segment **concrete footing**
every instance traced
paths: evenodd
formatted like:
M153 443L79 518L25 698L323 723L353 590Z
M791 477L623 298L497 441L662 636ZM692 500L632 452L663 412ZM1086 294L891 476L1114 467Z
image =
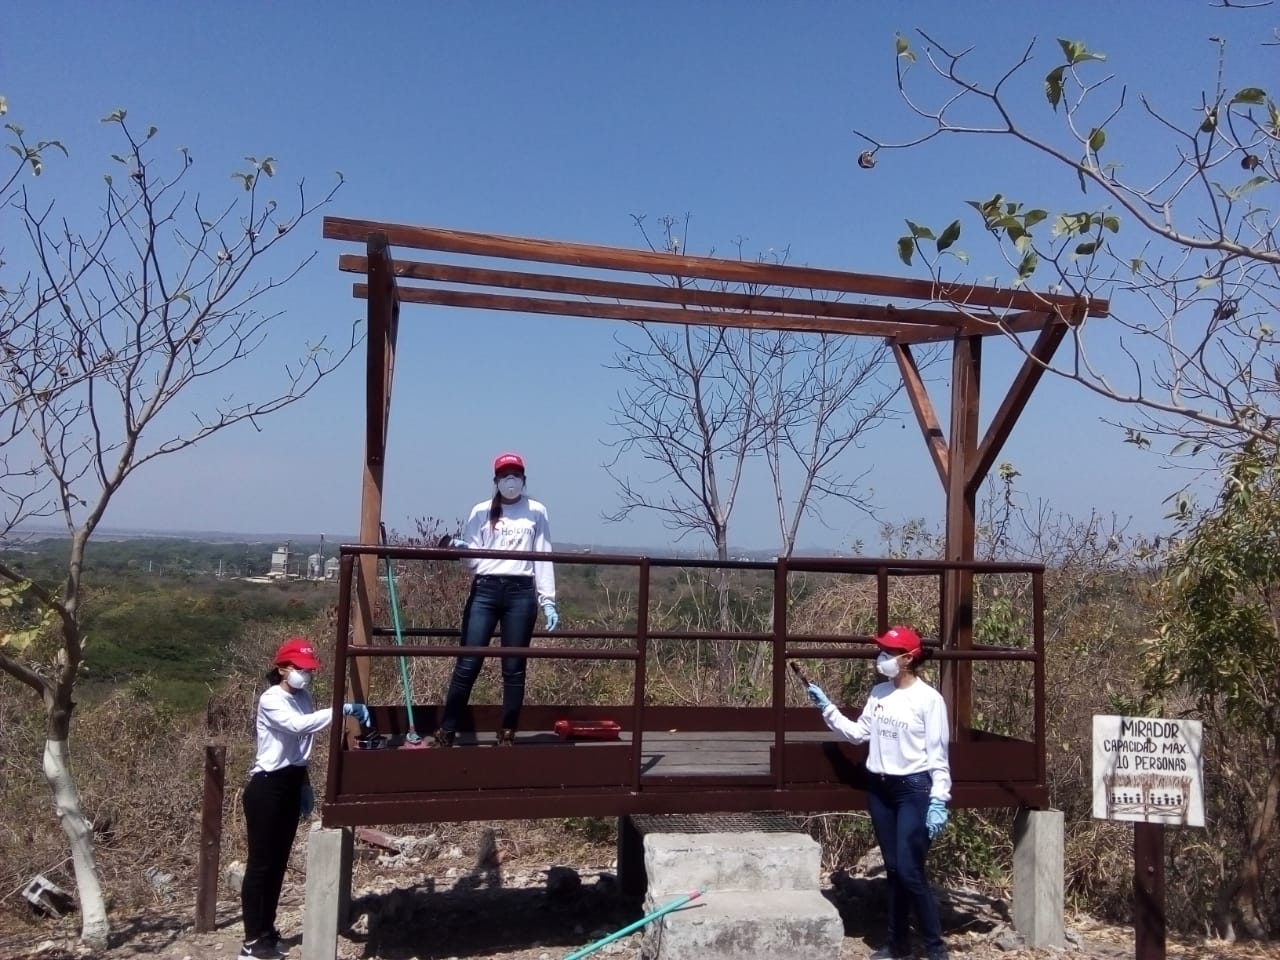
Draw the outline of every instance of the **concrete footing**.
M1014 826L1013 887L1012 913L1015 928L1030 947L1065 947L1064 892L1064 815L1060 810L1036 811L1023 809L1018 813Z
M643 873L647 880L646 913L696 889L704 892L698 900L648 925L642 940L642 956L648 960L827 960L839 955L845 931L837 909L821 893L821 847L815 840L800 832L643 833Z
M348 922L350 914L351 883L353 859L353 831L349 828L317 828L310 831L307 849L304 914L303 921L302 960L336 960L338 933Z

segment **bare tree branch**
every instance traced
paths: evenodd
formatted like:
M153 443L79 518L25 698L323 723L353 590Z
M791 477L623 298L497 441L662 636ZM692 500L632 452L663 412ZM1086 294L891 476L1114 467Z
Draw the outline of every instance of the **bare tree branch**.
M70 537L65 579L60 588L26 583L20 573L0 561L0 581L23 585L44 611L57 641L57 655L46 665L0 638L0 670L42 694L47 716L45 770L73 852L82 917L82 939L94 946L104 946L109 925L93 858L92 833L86 826L68 760L74 694L86 653L81 621L86 546L116 494L139 468L157 458L185 450L224 429L263 418L304 398L351 354L361 337L356 327L337 344L310 343L263 395L241 396L215 392L227 373L261 349L280 314L268 306L272 293L295 279L315 253L278 267L285 239L333 198L342 180L313 196L300 181L287 211L268 193L277 161L250 157L236 174L239 196L210 208L185 184L194 161L184 148L172 162L153 159L155 128L136 136L121 110L107 117L123 141L122 153L112 156L119 169L105 177L100 219L85 231L55 213L55 203L9 175L0 194L0 237L26 237L27 271L15 280L0 256L0 540L34 517L60 516ZM62 144L44 140L28 146L20 129L8 127L25 168L39 174L41 157Z
M1035 44L1023 50L993 84L971 79L971 50L954 52L923 31L925 72L911 73L918 56L903 37L898 40L897 75L900 94L910 113L930 125L927 133L895 142L857 131L870 146L859 165L874 168L878 152L917 148L949 134L1007 141L1011 150L1047 158L1093 199L1088 209L1053 214L1051 204L1026 203L1001 195L969 202L1019 284L1052 275L1051 291L1110 298L1112 317L1075 326L1071 347L1049 370L1133 409L1132 437L1143 438L1143 431L1187 440L1194 447L1233 447L1252 438L1274 444L1280 439L1280 378L1274 317L1280 298L1280 211L1280 111L1273 96L1260 87L1230 85L1225 45L1218 37L1215 75L1191 125L1166 116L1149 93L1137 97L1142 110L1135 116L1113 74L1091 76L1105 58L1077 41L1059 40L1062 58L1041 80L1028 75ZM1138 128L1149 120L1163 139L1141 126L1142 170L1163 150L1164 168L1146 183L1124 179L1126 165L1107 139ZM1042 88L1059 123L1058 131L1042 135L1038 118L1015 111L1008 87L1026 80ZM914 229L898 246L908 264L918 255L936 278L955 261L931 244L932 231Z

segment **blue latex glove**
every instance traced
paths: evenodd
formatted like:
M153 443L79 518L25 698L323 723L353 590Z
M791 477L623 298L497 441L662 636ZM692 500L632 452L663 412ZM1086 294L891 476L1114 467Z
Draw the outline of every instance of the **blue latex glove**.
M812 703L817 707L824 710L826 707L831 706L831 702L822 689L815 683L810 682L806 688L807 694Z
M458 537L454 537L450 542L450 545L455 548L462 549L467 549L471 546L468 541Z
M949 815L945 802L935 798L930 800L925 819L928 836L931 841L939 835L947 822Z
M346 716L351 716L357 719L361 727L367 729L372 727L371 718L367 706L360 703L346 703L343 707L343 714Z
M558 612L554 601L545 601L542 605L546 630L549 632L556 630L559 621Z
M314 811L315 805L315 796L314 791L310 783L304 783L302 787L301 798L300 819L305 820L309 819Z

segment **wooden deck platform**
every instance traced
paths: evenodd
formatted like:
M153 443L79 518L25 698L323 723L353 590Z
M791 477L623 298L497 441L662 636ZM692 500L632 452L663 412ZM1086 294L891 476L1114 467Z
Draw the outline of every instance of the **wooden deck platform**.
M682 717L702 727L718 722L725 729L683 729L677 724L656 722L639 736L638 751L634 731L625 731L614 741L563 741L551 731L550 708L530 707L530 730L519 734L515 746L498 748L492 735L491 707L476 707L453 748L354 749L351 743L331 760L322 819L327 826L574 816L616 816L645 813L722 813L774 810L809 812L865 809L866 801L865 748L847 743L828 731L812 708L787 708L782 738L772 726L776 711L758 708L647 708L646 719L660 721ZM977 731L969 731L952 742L953 807L1048 806L1033 743ZM599 707L582 707L577 713L599 715ZM402 739L402 727L390 734L392 744Z

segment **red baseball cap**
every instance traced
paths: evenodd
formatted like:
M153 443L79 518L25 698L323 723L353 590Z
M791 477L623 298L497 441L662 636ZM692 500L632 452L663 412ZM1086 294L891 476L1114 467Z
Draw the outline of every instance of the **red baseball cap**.
M525 471L525 465L523 460L518 454L509 452L500 454L494 461L494 473L496 474L504 470L516 469L522 473Z
M311 670L319 668L320 662L316 656L312 642L304 637L294 637L286 640L277 651L274 662L277 666L292 665L300 669Z
M911 654L914 658L922 652L922 641L916 631L906 626L893 626L876 639L876 643L883 649L891 652Z

